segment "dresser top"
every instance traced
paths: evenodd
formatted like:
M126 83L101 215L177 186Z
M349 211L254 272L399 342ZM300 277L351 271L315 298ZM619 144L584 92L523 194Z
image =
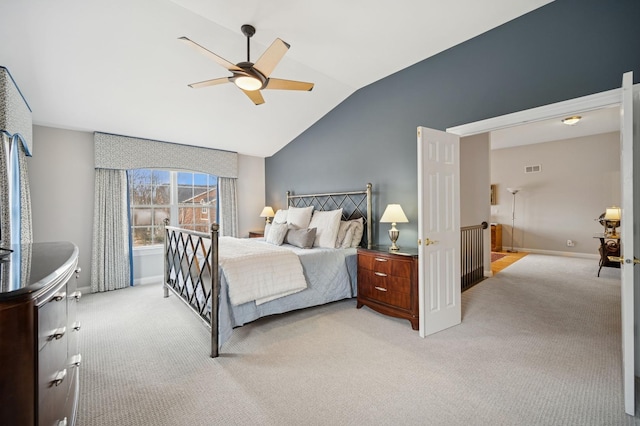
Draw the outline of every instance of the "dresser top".
M48 242L46 243L39 243L11 245L13 252L7 257L0 260L0 301L31 295L34 297L49 286L59 281L64 276L70 274L69 269L77 265L78 249L72 242Z
M390 250L390 246L373 246L369 249L360 247L357 249L366 252L382 253L399 255L401 256L418 257L418 247L401 247L396 251Z

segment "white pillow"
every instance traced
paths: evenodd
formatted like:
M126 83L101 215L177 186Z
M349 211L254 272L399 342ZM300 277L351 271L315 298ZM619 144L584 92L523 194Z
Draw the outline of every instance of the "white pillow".
M315 211L308 227L317 229L316 236L314 243L314 247L335 248L336 240L340 225L340 221L342 216L342 209L336 209L338 210L326 211Z
M282 245L288 230L288 227L286 223L273 223L270 228L265 240L268 243L276 245Z
M288 210L287 219L287 223L301 229L305 229L311 227L309 226L314 206L305 207L301 208L290 206Z
M287 223L287 210L278 209L273 219L273 223Z
M351 247L357 247L359 246L363 236L364 231L363 218L359 218L351 221L354 232L351 244Z

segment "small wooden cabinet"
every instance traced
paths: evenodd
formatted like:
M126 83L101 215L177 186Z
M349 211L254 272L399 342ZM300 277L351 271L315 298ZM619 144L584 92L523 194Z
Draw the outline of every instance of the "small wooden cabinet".
M264 237L264 231L250 231L249 234L249 238L260 238Z
M498 252L502 251L502 224L491 224L491 252Z
M357 309L366 306L382 314L409 320L414 331L419 329L418 279L418 257L416 249L408 251L402 250L393 253L387 249L368 249L358 248L357 297Z

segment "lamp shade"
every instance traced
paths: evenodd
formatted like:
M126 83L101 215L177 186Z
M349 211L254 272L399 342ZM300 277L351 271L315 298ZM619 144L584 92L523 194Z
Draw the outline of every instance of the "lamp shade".
M612 206L614 207L607 208L606 210L604 219L606 220L613 221L619 221L621 217L621 209L618 207Z
M264 207L260 215L260 217L274 217L275 215L274 211L271 206L268 206Z
M381 223L404 223L409 222L404 212L399 204L388 204L380 220Z

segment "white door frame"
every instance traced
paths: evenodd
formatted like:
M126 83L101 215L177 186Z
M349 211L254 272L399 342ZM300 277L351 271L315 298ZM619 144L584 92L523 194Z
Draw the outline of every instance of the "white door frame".
M618 88L608 91L530 109L458 126L446 129L446 131L462 137L485 133L532 122L556 118L583 112L622 105L622 89ZM623 377L625 384L625 411L632 416L634 412L629 412L627 397L634 395L634 389L628 390L626 377ZM622 296L621 304L628 303L634 304L634 300L627 300ZM636 360L632 360L631 365L633 366ZM632 341L636 339L634 335Z

